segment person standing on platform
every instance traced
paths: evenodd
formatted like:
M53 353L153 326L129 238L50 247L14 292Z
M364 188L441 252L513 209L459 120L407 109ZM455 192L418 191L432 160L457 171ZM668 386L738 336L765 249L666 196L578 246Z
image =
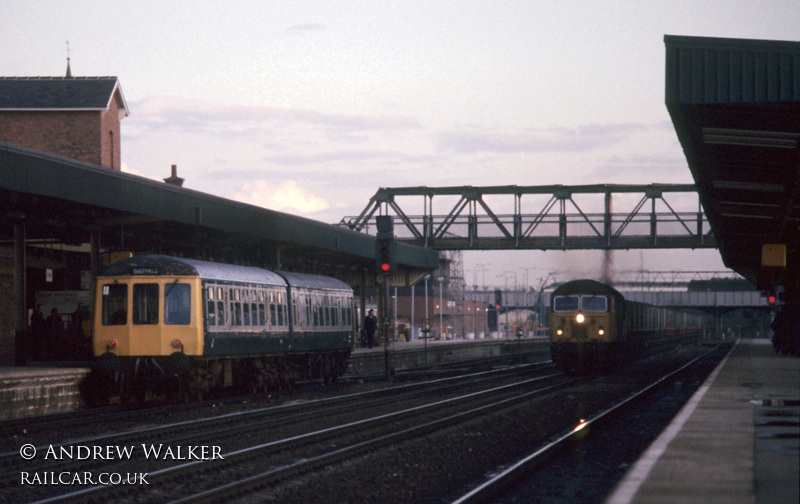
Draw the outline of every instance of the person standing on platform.
M367 316L364 322L364 329L366 334L367 344L368 348L372 348L374 344L374 339L375 333L377 329L377 319L374 314L374 310L370 309Z

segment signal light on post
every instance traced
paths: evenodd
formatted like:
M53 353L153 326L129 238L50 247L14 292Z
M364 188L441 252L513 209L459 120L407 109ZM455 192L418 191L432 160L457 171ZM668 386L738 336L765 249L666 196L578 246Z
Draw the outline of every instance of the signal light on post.
M396 243L393 232L393 220L391 216L385 215L376 217L377 236L376 247L376 266L379 273L384 274L394 273L397 269L396 258Z
M394 239L378 239L376 245L376 263L379 273L387 274L396 272L396 243Z

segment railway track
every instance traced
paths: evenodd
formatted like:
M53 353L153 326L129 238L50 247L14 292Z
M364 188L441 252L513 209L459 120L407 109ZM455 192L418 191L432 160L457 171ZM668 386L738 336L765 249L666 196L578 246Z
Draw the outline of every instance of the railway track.
M127 432L71 440L34 447L39 456L32 460L26 460L19 451L0 454L0 465L2 472L0 479L0 495L20 485L20 473L35 474L53 474L106 471L112 473L136 473L136 469L131 470L130 460L109 460L110 457L92 455L76 462L73 457L42 457L41 454L58 454L62 448L85 447L84 451L102 447L167 447L209 446L210 438L219 450L211 454L222 455L222 447L239 447L225 451L235 453L234 459L241 457L238 453L247 453L250 446L240 447L237 438L250 439L253 432L264 433L268 437L284 431L287 425L293 425L295 431L303 426L319 425L332 422L343 422L354 416L397 409L395 404L423 403L459 390L496 387L498 383L518 380L518 375L534 373L541 365L522 366L398 386L366 392L268 407L188 421L140 428ZM168 460L147 460L142 470L159 475L162 470L169 474L176 457L164 457ZM38 484L35 498L52 496L60 499L51 488L50 492L42 491L42 486ZM298 437L292 431L285 435L289 438ZM269 446L273 441L257 443ZM73 494L70 499L79 497Z
M543 501L544 495L549 502L568 502L573 495L580 495L588 502L598 502L603 500L616 481L611 473L603 478L598 468L602 466L609 466L609 459L601 463L591 461L593 457L610 458L615 457L614 449L609 448L610 443L619 443L621 439L633 444L634 432L643 430L643 423L648 423L648 429L654 438L661 430L662 425L653 425L652 402L659 396L679 395L683 398L688 398L693 390L682 390L687 379L702 383L697 377L705 377L731 348L727 346L713 348L682 366L659 377L633 394L611 405L606 409L582 421L550 442L543 445L452 501L452 504L468 504ZM592 474L580 474L577 465L592 467ZM665 424L673 417L664 411L659 416ZM580 455L575 455L575 446L590 444L579 451ZM650 440L640 440L641 449L645 449ZM552 488L543 482L559 482ZM557 457L562 457L562 464L553 463ZM624 471L618 471L611 471L619 477ZM625 466L617 462L611 461L611 465Z
M178 425L172 435L184 436L159 442L160 433L126 442L173 449L194 444L221 446L218 452L208 451L204 460L145 460L142 455L101 469L136 474L146 470L146 483L86 486L34 492L26 500L39 499L43 502L259 502L271 500L279 502L451 502L487 480L488 473L499 473L564 435L600 432L605 412L707 350L695 346L655 360L637 362L616 375L577 379L556 375L552 367L523 366L399 386L342 399L333 397L278 407L266 412L232 416L230 425L210 423L193 434ZM65 471L80 470L68 464ZM549 454L560 452L554 448L546 450ZM10 489L19 497L19 488ZM555 471L565 471L563 464Z

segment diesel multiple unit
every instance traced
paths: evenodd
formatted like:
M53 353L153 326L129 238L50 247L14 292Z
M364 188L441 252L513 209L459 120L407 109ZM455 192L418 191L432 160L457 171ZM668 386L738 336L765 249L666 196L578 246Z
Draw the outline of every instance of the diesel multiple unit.
M142 399L149 393L169 393L185 398L198 398L211 391L233 386L244 391L260 391L288 386L298 379L317 379L334 380L346 371L353 342L355 322L352 290L347 284L329 277L152 255L131 258L109 265L97 278L93 347L101 375L106 378L107 389L116 387L123 400Z

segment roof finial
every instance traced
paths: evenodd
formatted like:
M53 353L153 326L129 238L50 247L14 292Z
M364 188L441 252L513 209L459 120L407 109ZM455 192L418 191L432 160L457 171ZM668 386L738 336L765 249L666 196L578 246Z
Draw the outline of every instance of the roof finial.
M65 78L72 78L71 70L70 65L70 58L69 53L70 55L69 41L66 41L67 62L67 67L66 74Z

